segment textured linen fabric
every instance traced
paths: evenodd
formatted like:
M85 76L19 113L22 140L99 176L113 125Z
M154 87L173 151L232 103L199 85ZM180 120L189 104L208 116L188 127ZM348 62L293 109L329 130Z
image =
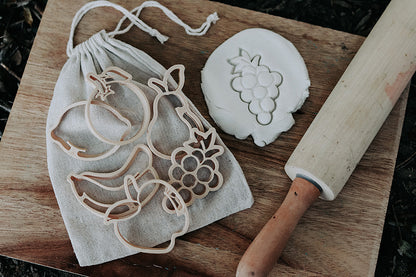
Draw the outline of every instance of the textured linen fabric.
M121 167L137 144L146 144L145 135L130 144L121 146L119 150L107 158L97 161L81 161L66 154L53 142L48 133L57 122L62 111L70 104L88 99L94 88L85 77L87 73L100 73L109 66L116 66L130 73L136 83L145 93L151 105L155 95L154 91L146 85L150 77L162 78L166 69L147 54L119 40L109 37L104 30L74 48L68 60L63 67L56 84L47 119L47 157L49 174L65 225L80 266L94 265L130 255L138 252L122 245L114 233L113 225L104 225L103 219L86 209L76 198L67 179L68 174L78 174L86 171L101 172L111 172ZM218 159L225 184L217 191L211 192L203 199L198 199L189 207L190 221L189 232L197 229L251 206L253 202L251 193L239 164L218 136L217 143L223 146L226 151ZM168 214L161 209L163 186L150 202L133 218L120 224L121 231L130 241L143 246L154 246L170 239L171 234L181 229L183 225L183 218ZM180 146L189 136L189 130L178 117L170 101L162 101L160 106L163 111L153 135L155 144L168 151ZM77 145L85 147L91 152L100 153L110 147L93 136L85 123L83 105L68 112L63 119L59 128L59 135ZM124 126L112 117L106 109L93 107L95 117L93 119L97 129L108 137L117 138ZM136 129L141 126L138 120L142 115L137 107L137 98L131 91L121 89L123 96L117 95L115 102L119 111L134 119ZM163 180L168 181L167 173L170 163L154 157L153 165ZM84 189L91 195L100 199L116 198L119 196L108 195L97 187L87 183ZM131 168L136 171L146 167L148 159L140 153ZM191 102L190 107L199 117L206 129L211 127ZM170 85L174 87L176 83L172 80Z

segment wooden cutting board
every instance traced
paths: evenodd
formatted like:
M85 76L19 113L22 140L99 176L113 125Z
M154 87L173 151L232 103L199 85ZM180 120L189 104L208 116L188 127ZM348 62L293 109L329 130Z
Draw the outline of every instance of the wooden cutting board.
M227 38L246 28L259 27L272 30L292 41L304 58L309 71L311 81L310 96L300 111L295 114L296 123L290 131L281 135L277 141L263 148L256 147L250 139L240 141L220 131L220 135L240 163L256 201L252 208L233 215L180 238L174 250L166 255L139 254L101 265L83 268L78 265L62 220L49 178L46 163L45 126L49 105L60 70L66 60L66 44L73 15L86 1L49 0L0 146L0 254L56 268L90 275L155 276L199 276L203 275L232 276L243 253L257 233L282 202L291 182L282 169L284 164L359 47L365 38L303 23L207 1L184 0L180 1L160 1L191 26L199 26L211 12L217 11L220 19L204 37L191 37L186 35L182 28L166 20L159 10L151 9L143 11L143 20L171 38L163 45L136 28L118 38L146 52L166 67L179 63L186 65L186 82L184 91L209 121L216 126L209 116L200 87L200 71L211 52ZM406 98L404 94L336 201L330 202L319 200L304 216L272 274L282 276L337 276L370 276L374 274L405 109ZM106 7L89 12L77 29L76 44L102 29L113 30L121 15ZM139 1L117 1L129 10L138 5Z

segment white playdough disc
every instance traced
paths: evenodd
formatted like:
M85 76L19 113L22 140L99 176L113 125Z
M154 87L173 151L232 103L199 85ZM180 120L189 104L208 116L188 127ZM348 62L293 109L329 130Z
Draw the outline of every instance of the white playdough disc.
M308 90L310 83L306 66L303 59L293 44L281 36L269 30L257 28L244 30L234 35L218 47L209 57L201 73L202 82L201 86L211 116L224 132L231 134L240 139L244 139L251 135L258 146L264 146L272 142L283 132L289 130L294 123L292 113L300 108L309 94Z

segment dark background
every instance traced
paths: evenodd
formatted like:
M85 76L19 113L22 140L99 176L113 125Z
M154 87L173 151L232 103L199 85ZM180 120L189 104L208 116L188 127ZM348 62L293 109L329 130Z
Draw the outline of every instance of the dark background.
M402 135L383 234L375 276L397 276L416 277L416 106L416 77L412 81ZM0 139L7 121L8 116L25 67L26 62L47 0L0 0ZM367 36L370 31L390 1L386 0L218 0L224 3L249 9L293 19L355 34ZM7 276L73 276L72 274L51 269L5 257L0 256L0 277Z

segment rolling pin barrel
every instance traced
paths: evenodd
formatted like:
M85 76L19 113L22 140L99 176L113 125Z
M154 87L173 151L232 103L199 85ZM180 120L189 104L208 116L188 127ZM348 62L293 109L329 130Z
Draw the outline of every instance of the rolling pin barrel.
M297 176L302 176L317 183L322 189L321 197L328 200L333 200L341 190L347 181L368 147L376 135L402 92L410 80L416 68L416 0L393 0L357 53L298 145L285 166L285 171L292 180Z
M318 187L321 191L321 197L328 200L334 200L347 181L366 150L374 138L416 70L416 0L392 0L380 19L353 59L291 156L285 166L285 171L294 182L281 207L267 223L246 251L238 266L237 276L266 276L276 262L297 222L305 211L319 195Z

